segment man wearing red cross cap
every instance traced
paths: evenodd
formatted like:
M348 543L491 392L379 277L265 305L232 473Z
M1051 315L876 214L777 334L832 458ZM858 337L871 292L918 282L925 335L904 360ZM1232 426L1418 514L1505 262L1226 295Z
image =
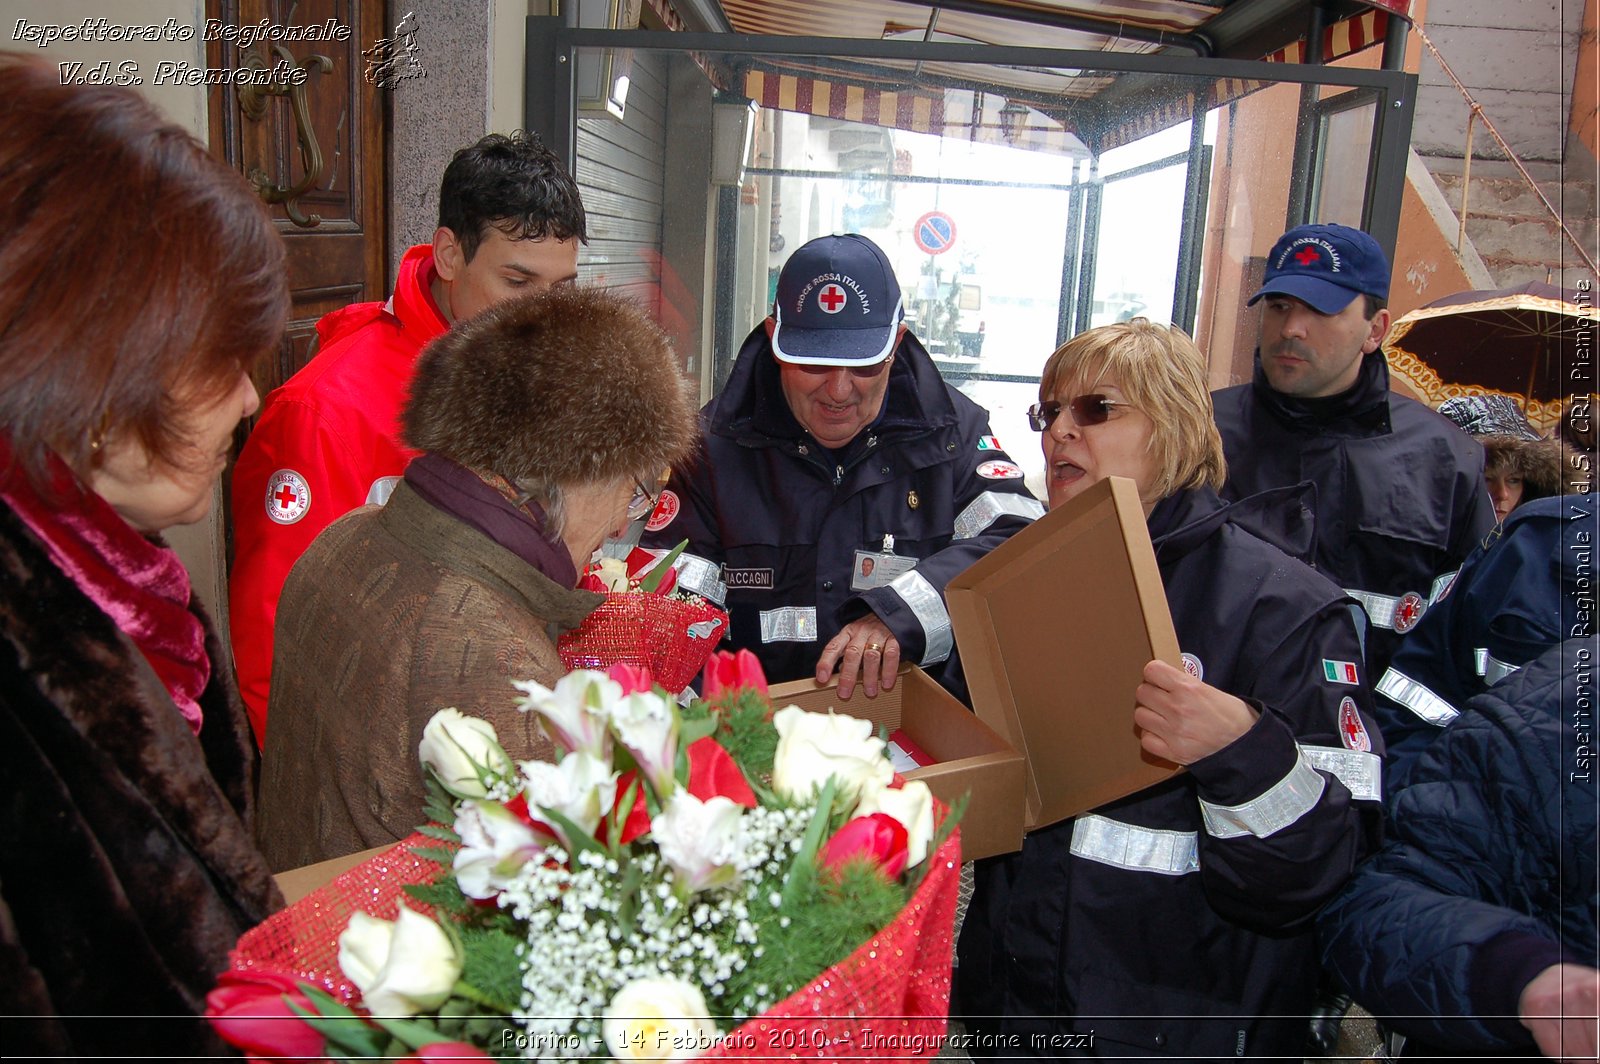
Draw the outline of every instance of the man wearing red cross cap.
M839 672L840 697L849 699L859 678L869 698L890 687L902 659L931 668L949 659L954 640L942 597L946 581L1044 511L991 435L986 412L943 381L927 352L903 322L901 291L885 252L862 235L822 236L800 247L780 271L772 314L747 336L724 390L702 410L703 449L674 472L641 542L658 551L689 541L678 563L679 584L727 607L730 641L755 653L773 682Z
M1445 588L1465 557L1494 525L1493 508L1484 486L1482 449L1452 424L1422 404L1390 392L1388 366L1380 346L1388 328L1389 263L1382 247L1366 232L1336 224L1299 225L1279 238L1267 258L1264 282L1248 303L1262 308L1253 382L1214 393L1215 412L1229 465L1225 497L1240 498L1275 487L1303 484L1315 516L1315 564L1359 602L1367 618L1365 683L1382 675L1400 640Z

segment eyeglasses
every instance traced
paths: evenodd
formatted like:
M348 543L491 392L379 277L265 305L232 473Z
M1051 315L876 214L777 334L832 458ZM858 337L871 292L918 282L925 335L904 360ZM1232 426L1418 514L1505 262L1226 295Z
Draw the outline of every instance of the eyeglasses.
M842 366L814 365L791 363L785 363L809 375L818 376L829 374L838 369L846 369L853 378L864 380L876 378L893 362L894 358L892 354L878 362L864 366Z
M1072 398L1066 405L1074 424L1079 428L1106 423L1113 409L1119 407L1132 407L1132 404L1110 400L1105 394L1093 393ZM1027 410L1028 422L1034 431L1043 432L1049 429L1063 409L1063 403L1052 400L1034 405Z
M655 508L659 491L652 493L635 477L635 488L627 506L626 515L629 521L634 521L649 516Z

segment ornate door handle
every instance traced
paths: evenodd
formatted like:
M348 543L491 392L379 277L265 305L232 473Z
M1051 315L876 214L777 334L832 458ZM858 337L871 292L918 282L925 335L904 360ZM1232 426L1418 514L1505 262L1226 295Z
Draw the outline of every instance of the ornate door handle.
M303 162L304 177L292 186L279 186L259 167L252 167L247 175L266 203L283 203L289 218L295 225L306 228L316 227L322 221L319 214L306 214L298 202L299 198L325 181L327 163L317 142L311 119L305 81L295 84L283 80L265 84L251 84L240 87L238 95L241 110L250 120L259 121L265 116L268 96L288 96ZM333 72L333 62L328 56L312 54L303 61L297 61L289 50L281 44L273 44L272 51L290 69L304 69L308 74L313 65L326 74ZM268 63L262 52L252 50L245 62L246 69L267 69Z

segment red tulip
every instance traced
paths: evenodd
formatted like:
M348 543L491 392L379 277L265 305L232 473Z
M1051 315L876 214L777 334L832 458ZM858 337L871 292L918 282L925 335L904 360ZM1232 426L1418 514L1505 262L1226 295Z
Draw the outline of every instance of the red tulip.
M874 862L888 879L894 880L905 868L908 858L908 833L899 821L884 813L874 813L850 820L826 843L819 855L819 864L825 868L836 869L851 858L864 857Z
M324 1054L325 1039L292 1011L285 998L309 1008L310 1004L293 979L269 973L228 971L206 998L206 1016L225 1041L241 1049L249 1056L310 1061L320 1060Z
M705 668L703 697L708 700L715 698L725 690L734 691L745 688L752 688L765 695L768 690L767 682L758 659L747 649L741 649L736 654L723 651L713 653Z
M753 808L759 803L738 765L722 746L709 737L704 737L688 746L689 778L686 787L689 793L703 801L715 796L723 796L746 808ZM620 842L625 845L650 830L650 820L643 791L636 795L635 801L624 822ZM637 773L630 769L618 779L617 795L624 794Z
M643 692L648 693L654 688L654 681L648 666L636 666L620 662L612 665L607 669L607 676L621 685L624 695Z
M411 1059L430 1060L489 1060L493 1058L481 1049L469 1043L461 1042L440 1042L427 1045L417 1050L411 1055Z
M655 553L636 546L625 560L630 579L636 582L641 581L662 558ZM675 567L669 566L663 571L653 594L665 595L672 591L676 583L677 573Z

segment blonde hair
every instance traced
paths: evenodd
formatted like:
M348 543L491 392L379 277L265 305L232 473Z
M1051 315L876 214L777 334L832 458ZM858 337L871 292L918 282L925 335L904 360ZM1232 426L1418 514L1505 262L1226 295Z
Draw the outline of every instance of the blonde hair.
M1069 398L1107 379L1115 382L1131 405L1147 414L1154 428L1147 446L1158 466L1156 482L1149 488L1150 498L1160 499L1182 490L1207 486L1220 490L1227 474L1222 443L1214 421L1204 359L1188 335L1174 327L1161 327L1142 317L1089 330L1067 341L1048 358L1041 376L1039 393L1041 402L1058 397Z

